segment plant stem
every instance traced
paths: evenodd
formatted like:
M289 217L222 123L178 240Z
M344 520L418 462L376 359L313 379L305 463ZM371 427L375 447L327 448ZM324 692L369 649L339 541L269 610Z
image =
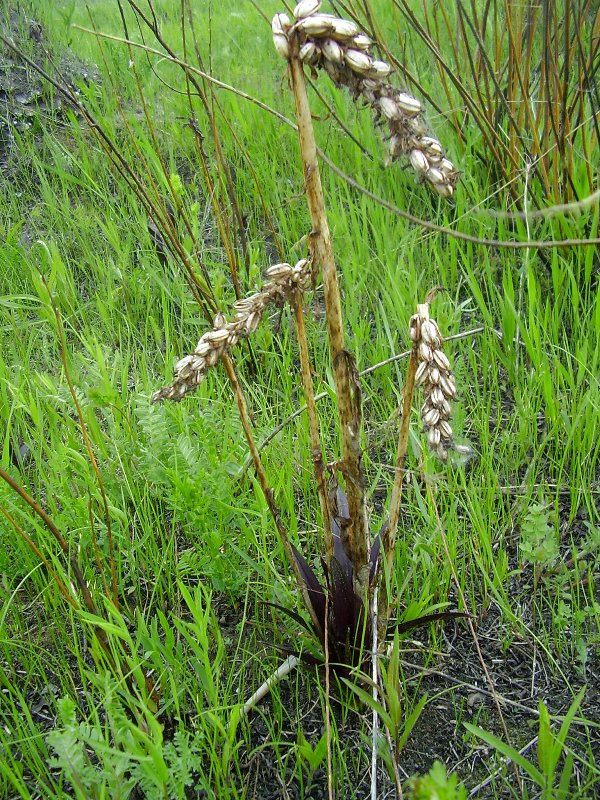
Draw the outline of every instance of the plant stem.
M296 292L290 300L294 311L297 337L299 346L301 373L308 418L312 460L321 510L324 535L326 559L329 564L333 551L333 540L331 532L331 523L324 477L324 462L319 430L319 424L316 406L316 402L310 364L301 295Z
M324 287L324 297L331 357L335 384L340 427L342 457L340 467L346 483L350 521L346 531L345 547L354 567L355 592L365 597L368 586L368 532L364 488L364 477L360 444L360 392L352 355L345 349L340 294L317 159L317 151L302 64L297 55L297 42L291 42L295 50L289 62L292 84L295 98L307 200L312 223L311 246L315 269L321 268Z
M300 573L286 529L281 518L281 512L274 498L274 492L268 481L252 431L245 398L236 373L233 363L228 355L224 354L221 359L224 366L237 403L239 415L252 458L260 486L274 521L288 560L293 570L305 604L316 630L321 632L321 625L315 613L309 597L306 585Z

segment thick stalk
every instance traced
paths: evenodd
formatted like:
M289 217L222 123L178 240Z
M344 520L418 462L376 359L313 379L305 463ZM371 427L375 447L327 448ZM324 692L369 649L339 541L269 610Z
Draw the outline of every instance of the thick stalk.
M368 586L368 532L364 490L364 478L360 445L360 393L352 356L345 348L340 294L318 165L316 145L302 64L297 55L297 42L291 42L296 51L289 62L293 89L295 98L307 200L312 223L311 244L315 269L321 268L324 290L324 297L340 427L342 457L340 467L345 479L351 523L346 528L345 546L354 567L355 591L364 596Z
M329 564L333 551L333 540L331 530L331 523L324 477L324 461L322 448L320 440L319 426L314 389L311 371L301 295L297 291L290 300L294 311L297 336L299 347L302 380L308 418L312 460L323 523L326 559Z

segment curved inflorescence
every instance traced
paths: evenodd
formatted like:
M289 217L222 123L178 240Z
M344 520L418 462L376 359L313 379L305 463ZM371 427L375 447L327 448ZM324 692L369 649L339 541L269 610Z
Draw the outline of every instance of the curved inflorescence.
M301 259L295 266L285 263L277 264L268 268L265 273L266 281L259 292L233 303L236 314L234 320L228 322L222 313L218 313L214 320L213 329L203 335L193 353L182 358L174 367L174 379L173 383L157 391L152 398L154 402L168 399L177 401L182 399L184 395L196 389L210 368L216 364L225 353L242 339L248 337L257 329L266 308L271 303L282 305L296 291L306 289L311 283L310 259Z
M439 141L429 134L423 115L420 101L408 93L397 89L385 80L392 71L388 63L373 57L371 39L352 21L319 12L320 0L303 0L295 7L293 22L284 12L274 16L272 23L274 45L279 55L286 59L296 56L305 64L315 69L324 69L336 85L347 88L355 101L362 100L372 109L376 123L386 123L389 133L389 162L402 158L407 159L420 178L427 181L437 193L444 197L451 197L458 177L458 172L452 162L447 158Z
M449 423L451 411L451 402L456 396L456 387L449 360L442 350L443 340L436 322L427 315L425 306L419 306L419 312L410 318L409 333L417 352L418 365L415 376L415 383L423 388L425 401L421 409L421 418L431 450L441 459L445 461L448 456L448 450L454 446L452 429Z

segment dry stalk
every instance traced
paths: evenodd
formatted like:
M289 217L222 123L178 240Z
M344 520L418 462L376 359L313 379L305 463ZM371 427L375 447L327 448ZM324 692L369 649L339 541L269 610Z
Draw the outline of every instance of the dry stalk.
M295 318L297 336L299 347L302 380L308 419L311 448L311 454L321 512L324 535L326 562L329 563L333 554L333 541L328 499L324 475L325 467L322 447L320 442L319 423L316 405L316 400L310 365L307 340L301 294L296 292L292 296L291 301Z
M336 396L340 425L342 459L339 466L346 482L350 521L345 531L345 547L354 567L355 591L360 596L365 596L368 586L368 540L362 459L360 444L360 395L353 358L345 348L340 295L337 272L325 208L318 164L316 146L302 63L299 58L299 41L292 39L292 49L289 63L296 105L306 193L312 224L311 247L314 266L321 269L323 283L329 341L336 391Z

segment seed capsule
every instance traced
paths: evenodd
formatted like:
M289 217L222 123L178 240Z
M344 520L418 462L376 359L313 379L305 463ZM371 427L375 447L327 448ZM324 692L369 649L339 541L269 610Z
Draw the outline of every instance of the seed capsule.
M434 185L443 184L447 181L442 171L432 166L428 171L426 176L429 181Z
M381 79L386 78L390 74L391 70L391 66L385 62L381 60L373 60L369 74L370 77Z
M344 54L340 45L332 39L326 39L321 45L323 56L330 61L337 64L342 64Z
M299 52L299 57L302 62L312 66L317 62L320 55L320 48L312 41L307 41L301 48Z
M456 387L453 380L445 375L441 375L440 381L440 385L447 399L452 399L456 397Z
M441 343L439 331L437 324L433 321L428 319L424 319L421 325L421 331L423 340L434 347L438 347Z
M454 164L450 160L446 158L442 158L438 165L440 169L447 174L454 174L456 171Z
M452 429L449 423L445 420L440 420L438 427L440 431L441 436L446 440L451 440L453 433Z
M397 119L399 116L399 110L397 105L394 100L386 96L384 96L379 99L379 106L385 117L389 120Z
M298 20L315 14L319 9L321 5L320 0L301 0L296 6L293 13L295 18Z
M441 438L440 430L437 428L430 428L428 432L428 441L431 447L434 448L440 444Z
M213 349L209 341L205 341L204 336L199 342L194 352L198 357L203 357L209 352Z
M429 168L429 163L425 155L422 151L414 149L410 152L409 157L410 162L412 167L418 172L426 172Z
M423 147L424 147L428 154L430 154L433 156L443 156L443 149L439 141L432 137L426 136L422 136L420 142Z
M283 34L273 34L273 42L277 53L281 57L287 60L290 54L289 47L289 43L287 37Z
M372 59L365 53L361 51L352 49L348 49L345 54L345 62L353 71L359 74L367 74L372 66Z
M422 418L423 422L426 426L435 426L440 419L440 415L439 410L435 408L431 408L424 414Z
M255 332L257 328L260 321L260 314L257 312L252 312L248 317L245 326L246 333L249 335Z
M271 265L266 271L266 276L273 278L279 277L285 275L290 275L292 268L290 264L284 263Z
M445 198L452 196L454 189L453 184L447 183L434 183L433 187L437 193L441 196Z
M222 343L229 337L229 332L225 329L220 329L207 332L203 338L207 341L213 344L217 345Z
M358 33L352 40L351 44L353 48L367 52L369 51L372 45L372 41L367 35L363 33ZM373 61L373 66L378 62Z
M438 384L440 380L440 372L438 368L432 364L429 369L428 378L429 382L434 386Z
M330 16L322 14L316 14L299 20L296 26L309 36L319 36L332 33L333 28L333 18Z
M445 372L450 370L450 363L446 355L440 349L436 349L433 354L434 360L440 369Z
M272 20L272 30L273 34L278 34L282 35L286 34L290 27L291 27L291 23L288 16L284 13L279 13L274 16Z
M432 390L429 395L431 402L433 406L440 410L445 400L444 394L440 388L436 386Z
M346 41L350 42L359 32L358 26L353 22L349 20L337 18L332 21L333 29L332 36L342 41Z
M446 398L440 406L440 413L441 417L447 419L451 414L452 410L450 404Z
M433 358L432 348L422 340L419 346L419 356L422 361L431 362Z
M427 361L421 361L417 369L415 376L415 381L416 385L422 385L425 381L427 377L429 365Z
M396 97L396 101L401 109L409 116L416 116L421 112L422 108L421 103L414 97L401 91Z

